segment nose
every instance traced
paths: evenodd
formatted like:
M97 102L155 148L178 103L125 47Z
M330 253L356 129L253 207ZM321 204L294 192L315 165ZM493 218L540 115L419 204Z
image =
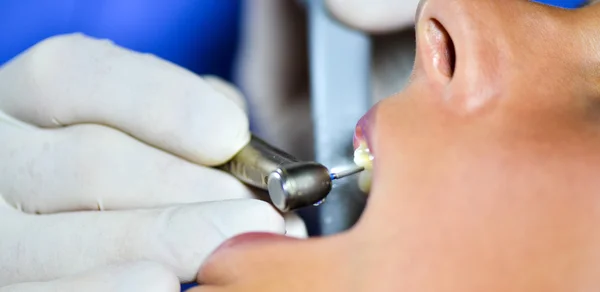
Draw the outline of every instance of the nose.
M444 102L453 110L463 113L477 112L493 105L510 76L506 76L515 57L523 48L518 45L520 32L514 28L515 12L521 14L528 10L529 1L513 0L500 1L486 0L422 0L417 13L417 57L415 67L415 79L425 79L427 86L436 89Z
M578 80L572 75L579 75L586 62L582 62L582 48L588 47L586 38L572 32L581 30L581 25L577 23L578 11L569 11L532 2L528 0L422 0L417 17L417 55L413 80L420 80L420 85L428 88L430 96L435 97L448 109L463 116L476 113L488 113L493 109L524 109L539 110L542 106L564 108L571 102L567 93L582 86L582 82L565 82L565 80Z

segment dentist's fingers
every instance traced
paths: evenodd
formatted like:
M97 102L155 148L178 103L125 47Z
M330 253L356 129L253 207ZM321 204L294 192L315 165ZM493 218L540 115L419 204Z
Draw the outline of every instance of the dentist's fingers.
M248 110L246 101L243 96L239 89L236 88L231 84L217 77L213 76L204 76L204 80L210 85L217 91L223 94L224 96L232 101L241 109L248 115Z
M290 237L301 238L308 238L308 232L304 220L294 212L290 213L284 214L284 218L286 227L286 235Z
M419 0L371 0L367 1L363 0L326 0L327 5L332 14L341 21L352 27L371 33L386 33L408 28L414 25L414 20Z
M99 125L79 125L56 129L39 129L28 126L7 116L0 116L0 163L0 194L11 206L29 213L50 213L79 210L106 210L147 208L178 204L255 197L250 190L231 175L216 169L200 166L155 148L149 147L143 143L119 131Z
M20 283L4 287L0 287L0 292L45 292L50 291L71 292L78 292L82 291L89 292L180 292L180 285L178 280L174 273L163 266L157 263L146 261L126 263L99 268L76 275L45 282L40 282Z
M5 207L0 207L0 233L2 237L0 243L0 287L17 283L46 281L77 274L102 266L134 261L150 260L161 264L173 272L183 282L193 281L203 261L222 243L227 239L246 232L257 232L284 233L285 225L280 215L267 203L256 200L234 200L228 201L171 207L167 209L69 213L50 215L27 215Z
M237 103L203 79L184 69L151 55L134 52L117 46L109 41L92 39L80 34L74 34L49 38L26 51L0 69L0 109L13 117L41 127L55 127L85 123L105 124L121 130L151 145L203 165L217 165L229 159L249 141L249 124L245 113Z

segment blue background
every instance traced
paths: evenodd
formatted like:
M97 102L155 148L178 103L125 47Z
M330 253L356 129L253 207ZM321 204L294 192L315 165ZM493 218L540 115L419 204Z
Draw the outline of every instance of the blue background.
M54 35L75 32L82 32L90 36L110 39L122 46L135 50L154 54L191 70L199 74L213 74L231 81L232 67L237 48L242 0L98 0L94 1L74 0L0 0L0 64L4 63L34 44L46 38ZM584 0L544 0L539 2L566 8L575 8L582 4ZM184 290L193 285L183 285ZM276 1L292 1L290 0L272 0Z
M584 4L586 0L534 0L532 1L537 2L564 8L576 8Z
M151 53L183 66L199 74L210 73L229 79L231 74L232 60L235 54L242 0L96 0L92 1L76 0L0 0L0 64L4 63L25 49L48 37L59 34L75 32L81 32L94 37L111 39L120 45L135 50Z

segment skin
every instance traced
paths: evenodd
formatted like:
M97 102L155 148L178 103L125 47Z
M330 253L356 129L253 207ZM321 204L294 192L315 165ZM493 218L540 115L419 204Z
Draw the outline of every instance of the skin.
M346 233L330 237L299 240L252 234L233 239L216 251L198 274L198 281L204 285L193 291L453 291L600 291L600 178L600 33L600 4L569 12L524 1L460 0L424 0L417 16L417 55L411 83L405 91L382 101L358 124L356 140L366 140L375 157L373 186L368 205L359 223Z

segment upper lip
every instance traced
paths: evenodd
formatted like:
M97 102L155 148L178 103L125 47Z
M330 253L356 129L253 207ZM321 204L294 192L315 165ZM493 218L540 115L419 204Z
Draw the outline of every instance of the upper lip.
M375 113L377 106L375 106L368 111L358 122L355 128L353 140L353 145L355 149L361 146L363 143L367 145L367 148L372 145L371 140L371 136L373 124L374 111ZM369 149L371 152L372 154L372 149Z
M359 125L357 125L355 129L353 140L353 145L355 150L361 146L361 144L366 143L366 140L363 133L362 127Z

